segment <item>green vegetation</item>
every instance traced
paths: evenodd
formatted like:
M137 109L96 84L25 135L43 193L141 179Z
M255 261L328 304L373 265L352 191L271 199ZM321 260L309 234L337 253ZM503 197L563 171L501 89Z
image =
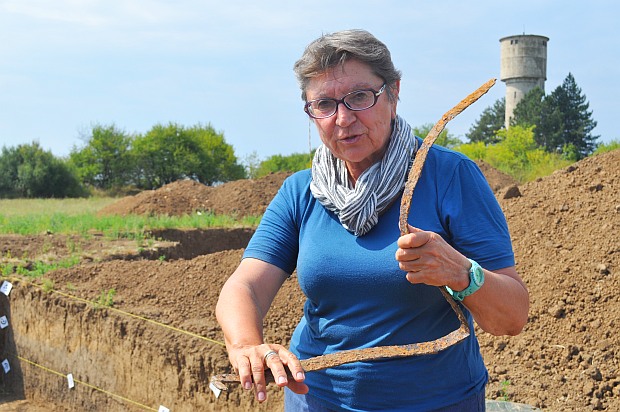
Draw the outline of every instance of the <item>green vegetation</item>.
M158 216L133 215L127 216L97 216L98 210L116 199L110 198L81 199L8 199L0 200L0 234L36 235L43 233L78 235L88 238L93 233L100 233L110 239L136 239L138 250L145 245L150 246L154 241L151 231L159 229L180 229L220 227L257 227L261 216L238 218L234 216L218 216L207 213L199 213L177 217L164 215ZM9 251L0 260L0 275L9 276L14 274L38 278L53 270L72 267L80 263L79 243L72 239L67 239L67 249L72 253L69 258L51 262L43 261L29 261L27 256L12 257ZM44 288L52 289L53 285L43 284ZM160 261L166 260L165 256L159 256ZM45 244L42 249L45 253Z
M23 144L13 148L2 147L0 154L0 197L6 198L63 197L78 197L86 194L75 174L73 169L63 161L53 156L52 152L43 150L37 141L30 144Z
M616 150L620 149L620 139L617 139L613 140L608 143L604 143L599 145L593 154L599 154Z
M120 130L114 125L101 125L97 124L92 127L90 135L81 137L86 143L83 148L73 148L68 162L73 165L82 183L91 187L102 189L110 189L124 186L130 181L132 172L135 164L131 150L132 137Z
M157 124L145 133L128 134L113 124L95 124L82 136L83 146L73 148L68 158L56 158L37 143L2 148L0 152L0 199L31 198L59 198L94 197L99 193L109 196L131 193L147 189L155 189L180 179L190 179L209 186L245 178L259 178L274 172L295 172L311 167L312 152L270 156L262 161L254 151L241 164L222 134L209 125L198 124L188 127L171 122L167 124ZM606 145L597 143L599 136L591 134L596 125L586 98L570 72L561 85L547 95L539 88L530 91L517 105L510 121L510 131L505 130L505 100L501 99L485 109L466 135L470 143L464 144L444 129L435 144L464 152L473 159L482 159L523 182L532 180L592 154L616 149L619 145L617 139ZM20 208L20 203L0 203L0 233L38 233L42 231L84 233L90 230L107 231L121 236L125 233L135 233L179 223L187 227L206 227L223 224L201 219L180 222L140 221L128 219L128 223L112 222L90 216L90 208L78 213L74 221L67 221L67 209L53 206L50 210L62 210L62 216L50 217L46 211L44 217L33 210L20 209L21 213L12 212L11 207ZM425 137L434 124L428 123L412 129L417 136ZM6 216L32 216L32 223L14 219L9 223Z
M597 123L592 118L592 114L585 96L577 85L573 76L570 72L561 85L556 88L552 93L546 96L541 88L536 88L530 91L517 105L510 121L510 126L520 126L526 128L534 126L534 139L536 146L550 153L560 154L567 159L575 161L590 155L596 149L599 136L591 135ZM498 132L504 128L505 121L504 100L498 100L493 107L485 109L477 122L471 127L467 137L471 143L482 142L486 144L495 144L501 142L502 137Z
M81 148L74 147L70 155L70 164L74 167L83 183L91 187L106 190L118 190L124 187L135 187L139 189L155 189L174 181L188 178L208 185L246 177L244 167L239 164L232 147L226 143L223 134L216 132L212 126L195 125L189 128L172 122L166 125L157 124L143 135L128 135L114 125L94 125L90 135L83 137L87 144Z
M103 290L98 297L95 302L95 308L102 307L113 307L114 303L114 298L116 294L116 290L114 289L111 289L107 290Z
M144 134L129 135L114 125L95 125L82 138L86 144L82 147L73 147L68 159L55 157L51 152L43 150L37 142L7 148L3 146L0 155L0 198L48 198L85 197L97 190L103 190L109 193L119 193L133 189L155 189L177 180L190 179L209 185L247 177L244 166L239 163L232 147L226 142L222 133L216 132L212 125L185 127L172 122L166 125L157 124Z
M43 291L47 293L51 292L54 288L54 284L53 280L49 279L42 279L41 286Z
M486 145L482 142L464 144L454 149L475 160L482 160L499 170L510 175L520 182L532 181L539 177L545 176L572 163L558 154L547 152L537 146L534 140L533 127L525 128L518 126L514 126L507 130L503 129L498 132L500 143Z
M500 400L503 401L507 402L511 399L508 393L508 390L511 384L511 380L505 380L500 383L500 394L501 392Z
M13 264L9 263L4 263L0 265L0 274L4 277L10 276L10 275L14 273L15 269L15 267Z
M223 227L256 227L260 220L260 216L253 216L238 218L231 216L223 216L206 213L181 216L170 216L160 215L156 216L140 215L119 216L115 215L98 216L94 213L87 213L76 215L66 214L59 210L50 208L49 213L6 215L1 207L5 201L1 201L0 206L0 234L10 234L31 235L44 233L65 234L75 234L87 236L91 233L102 233L108 238L115 239L122 238L142 240L150 237L149 232L153 230L177 228L181 229ZM25 208L29 200L21 200Z
M459 139L454 136L450 134L446 127L439 135L436 140L434 144L448 148L454 148L462 143ZM416 127L412 127L412 131L414 135L420 137L424 139L435 125L431 123L428 123L421 126Z
M279 155L274 155L261 162L255 170L253 170L253 178L259 178L275 172L285 171L290 172L294 172L310 168L314 152L312 153L295 153L287 156Z
M68 268L78 265L80 260L79 257L76 256L51 263L40 261L31 262L26 266L20 265L16 265L12 263L5 263L0 266L0 269L2 276L9 276L15 274L26 276L33 278L38 278L51 271L61 268Z
M94 214L101 209L108 205L118 201L118 198L108 197L90 197L88 198L41 199L43 198L27 199L0 199L0 216L11 218L29 216L50 216L59 213L69 216L76 216L86 214Z
M495 133L505 127L505 98L501 98L495 102L493 106L488 107L484 109L480 117L470 128L466 136L471 143L480 142L491 144L498 143L500 140Z

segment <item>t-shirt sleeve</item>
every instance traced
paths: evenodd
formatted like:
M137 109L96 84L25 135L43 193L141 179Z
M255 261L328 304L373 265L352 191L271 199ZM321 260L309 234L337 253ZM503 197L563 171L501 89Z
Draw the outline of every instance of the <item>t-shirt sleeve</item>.
M243 258L255 258L274 265L291 274L295 271L299 247L299 215L301 208L300 204L303 197L304 173L299 173L287 178L267 208L255 233L252 237L244 253Z
M514 255L507 222L503 212L484 176L476 164L468 159L463 159L455 166L452 178L448 180L445 194L441 203L443 211L444 223L450 236L448 240L453 246L467 257L474 260L487 269L494 270L515 265Z

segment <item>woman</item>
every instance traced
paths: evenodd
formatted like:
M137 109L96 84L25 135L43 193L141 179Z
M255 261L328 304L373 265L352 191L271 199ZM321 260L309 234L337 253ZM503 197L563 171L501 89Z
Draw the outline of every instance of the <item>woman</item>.
M258 402L266 400L265 368L272 371L278 385L285 388L285 411L328 411L333 410L452 411L484 410L484 392L487 374L474 333L463 342L434 355L351 363L305 375L298 360L333 352L377 346L400 345L434 340L458 328L458 319L438 289L445 286L462 305L473 332L473 319L486 332L498 335L520 333L528 317L528 291L514 268L514 257L505 218L480 170L467 157L440 147L431 148L413 197L409 220L411 233L401 237L398 226L399 204L408 171L421 140L411 134L410 126L396 113L401 75L394 67L387 47L366 31L352 30L325 35L311 43L295 66L307 114L313 119L323 144L317 149L311 170L299 172L287 179L263 216L238 268L223 286L216 312L224 333L230 360L246 389L255 389ZM306 300L303 316L291 339L290 349L262 340L262 321L282 283L295 269ZM286 368L290 370L295 380L286 379Z

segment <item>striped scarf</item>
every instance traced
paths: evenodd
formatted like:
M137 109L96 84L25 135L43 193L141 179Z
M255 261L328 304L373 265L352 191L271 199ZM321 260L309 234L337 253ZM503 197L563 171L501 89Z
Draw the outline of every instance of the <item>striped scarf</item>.
M312 194L323 206L337 215L343 227L357 236L362 236L371 230L378 222L379 215L389 206L400 193L404 187L409 169L417 150L417 141L412 134L410 126L401 117L397 115L386 153L380 162L374 164L360 175L354 187L350 183L346 166L344 162L333 155L325 145L319 146L316 151L312 166L312 181L310 187Z

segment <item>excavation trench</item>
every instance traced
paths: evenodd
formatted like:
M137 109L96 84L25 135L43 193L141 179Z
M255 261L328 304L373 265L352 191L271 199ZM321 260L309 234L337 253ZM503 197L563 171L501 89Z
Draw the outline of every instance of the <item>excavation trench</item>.
M13 285L9 296L0 293L1 314L7 317L9 326L0 331L2 360L8 360L11 370L2 375L0 410L17 410L15 401L28 400L27 410L78 410L101 411L159 410L162 405L172 411L240 411L271 410L282 402L281 393L271 389L269 406L255 403L251 394L236 390L216 396L209 388L210 376L229 369L222 336L214 317L214 305L222 284L238 262L252 229L216 229L204 231L166 231L155 233L164 246L159 250L153 249L137 258L118 259L118 249L112 260L88 263L69 269L61 269L46 275L46 280L54 285L52 291L41 282L17 276L4 278ZM299 293L291 280L283 291L288 296ZM112 304L100 299L113 289ZM277 319L269 318L266 326L278 324ZM75 386L69 387L69 373Z

